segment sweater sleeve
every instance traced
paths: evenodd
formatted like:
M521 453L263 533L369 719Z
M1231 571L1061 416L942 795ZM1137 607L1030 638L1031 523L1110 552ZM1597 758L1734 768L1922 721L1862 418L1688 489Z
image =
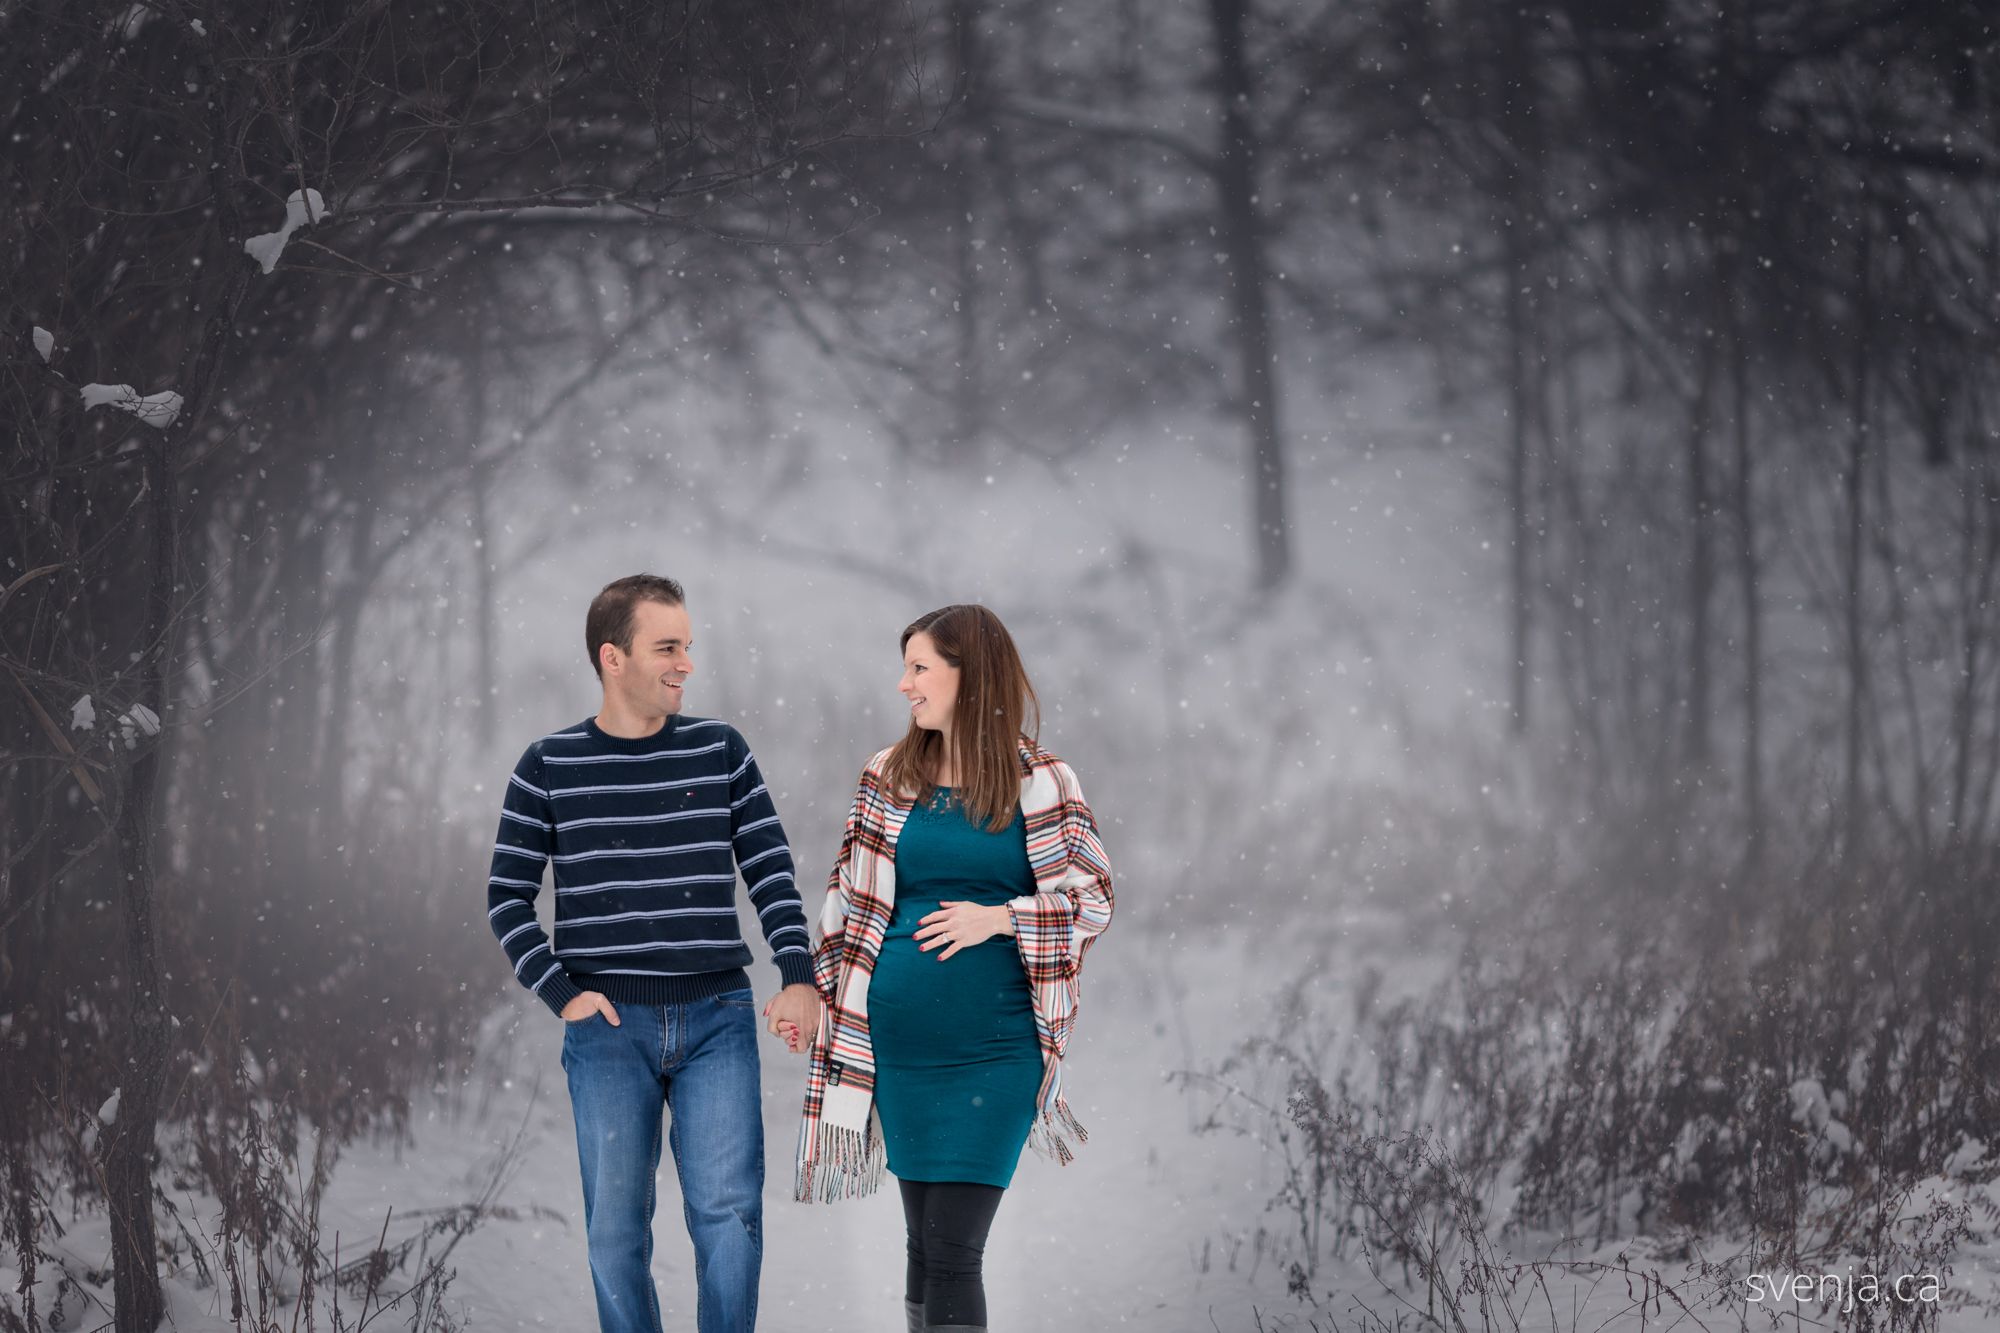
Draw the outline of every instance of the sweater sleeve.
M553 817L538 742L524 752L506 787L489 879L489 923L513 967L515 977L557 1014L581 992L563 969L537 919L534 906L544 871L555 847Z
M731 838L734 854L762 930L785 985L814 984L809 939L789 845L771 797L747 743L732 727L729 732Z

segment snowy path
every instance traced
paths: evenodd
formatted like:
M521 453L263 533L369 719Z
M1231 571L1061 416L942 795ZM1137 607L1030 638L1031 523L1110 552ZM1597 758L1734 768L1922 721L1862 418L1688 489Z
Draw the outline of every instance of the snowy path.
M1220 1058L1248 1006L1234 997L1208 1019L1212 1036L1188 1032L1138 958L1119 958L1108 948L1097 956L1072 1054L1073 1104L1092 1136L1073 1165L1062 1169L1028 1154L996 1222L987 1264L991 1327L1013 1333L1140 1327L1170 1333L1251 1328L1252 1291L1243 1274L1199 1271L1202 1253L1232 1218L1256 1221L1271 1190L1253 1150L1241 1141L1192 1134L1188 1095L1165 1082L1167 1072ZM482 1116L421 1112L413 1149L352 1147L341 1162L326 1210L324 1234L373 1238L390 1203L400 1214L474 1199L526 1114L528 1121L520 1170L500 1199L527 1216L486 1222L460 1244L449 1301L477 1329L593 1327L571 1116L559 1064L560 1028L526 997L493 1021L495 1035L516 1024L506 1083ZM892 1184L868 1199L831 1205L797 1205L788 1195L804 1063L768 1036L763 1047L767 1165L765 1262L758 1327L766 1333L901 1329L902 1220ZM668 1330L693 1329L691 1259L671 1162L662 1162L655 1271ZM1267 1266L1259 1284L1266 1313L1287 1303ZM1265 978L1227 983L1253 997ZM1155 968L1189 969L1155 955Z
M1072 1057L1073 1103L1093 1137L1068 1169L1026 1156L996 1224L987 1263L991 1326L1003 1333L1066 1333L1139 1327L1158 1333L1247 1333L1256 1328L1305 1331L1307 1311L1286 1295L1283 1273L1256 1259L1255 1230L1287 1228L1287 1216L1264 1208L1279 1184L1276 1159L1242 1137L1193 1133L1193 1118L1206 1102L1165 1081L1167 1072L1213 1065L1253 1031L1275 1036L1274 997L1295 974L1246 942L1205 941L1199 953L1133 937L1129 954L1096 953ZM504 1080L484 1115L432 1116L407 1151L355 1147L343 1158L325 1214L326 1232L373 1239L389 1204L400 1214L474 1199L526 1114L528 1121L520 1172L499 1200L523 1216L486 1222L460 1245L449 1303L472 1329L594 1329L571 1122L559 1061L560 1028L526 997L492 1018L492 1036L518 1023ZM766 1333L901 1333L901 1216L892 1184L867 1200L806 1207L788 1197L803 1062L765 1039L766 1243L759 1326ZM1524 1310L1524 1327L1561 1330L1770 1327L1770 1313L1738 1303L1640 1320L1619 1280L1555 1282L1558 1315ZM1341 960L1323 968L1312 998L1319 1015L1345 1015L1355 959L1386 966L1399 989L1422 989L1441 965L1399 949L1393 921L1355 922ZM655 1269L668 1333L693 1332L691 1260L671 1164L662 1164ZM1959 1290L1993 1291L2000 1255L1989 1244L1960 1253L1955 1262ZM1393 1318L1393 1304L1358 1266L1341 1276L1326 1268L1319 1278ZM1946 1310L1940 1333L1968 1333L1989 1325L1979 1310ZM1339 1328L1357 1327L1352 1309L1335 1309ZM1609 1261L1630 1239L1607 1245L1597 1258ZM1541 1253L1549 1236L1515 1243Z

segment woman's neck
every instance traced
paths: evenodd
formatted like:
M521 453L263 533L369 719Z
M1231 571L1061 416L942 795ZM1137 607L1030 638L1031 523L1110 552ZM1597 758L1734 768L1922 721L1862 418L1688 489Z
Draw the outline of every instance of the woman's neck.
M940 786L956 786L957 782L950 732L940 731L941 745L931 781Z

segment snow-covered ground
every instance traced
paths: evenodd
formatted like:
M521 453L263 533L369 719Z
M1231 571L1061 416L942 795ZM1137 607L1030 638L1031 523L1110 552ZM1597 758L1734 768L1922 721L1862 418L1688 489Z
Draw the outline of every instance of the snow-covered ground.
M1275 1183L1274 1163L1244 1139L1193 1132L1196 1102L1167 1075L1214 1062L1270 1016L1258 951L1243 936L1199 945L1109 934L1093 953L1069 1074L1074 1107L1092 1137L1067 1169L1027 1154L1000 1214L987 1253L991 1327L1007 1330L1071 1330L1130 1327L1169 1331L1250 1328L1253 1304L1279 1310L1290 1304L1269 1266L1253 1272L1250 1248L1230 1241L1256 1228ZM388 1213L390 1242L412 1233L428 1213L472 1202L511 1160L498 1211L458 1243L445 1305L470 1329L584 1329L594 1326L571 1114L559 1064L560 1024L525 994L497 1008L482 1030L483 1061L451 1110L442 1097L418 1102L411 1144L357 1144L342 1154L320 1216L322 1248L349 1261L376 1241ZM804 1064L767 1036L763 1046L767 1165L764 1268L759 1327L769 1333L901 1328L902 1219L892 1184L865 1200L805 1206L789 1196ZM670 1159L660 1170L655 1272L668 1329L693 1328L691 1256ZM174 1327L192 1333L229 1330L225 1296L184 1268L168 1283ZM87 1215L56 1247L72 1273L104 1276L109 1235L101 1215ZM62 1328L94 1328L104 1320L71 1295ZM1218 1006L1200 1002L1224 987L1194 980L1205 968L1242 1000ZM51 1269L39 1285L44 1316L56 1291ZM1356 941L1390 923L1351 921Z
M996 1222L986 1260L991 1327L1006 1330L1212 1330L1251 1327L1251 1307L1289 1305L1269 1267L1253 1275L1247 1246L1231 1271L1228 1237L1256 1228L1276 1182L1273 1163L1246 1140L1193 1131L1197 1102L1167 1075L1218 1061L1240 1037L1268 1028L1274 1000L1260 993L1267 974L1246 936L1201 944L1114 934L1093 950L1067 1079L1090 1140L1067 1168L1027 1154ZM479 1328L588 1328L591 1305L572 1124L559 1063L560 1029L546 1011L524 997L494 1017L488 1041L497 1061L488 1074L506 1085L481 1115L421 1114L414 1148L353 1150L343 1159L324 1225L372 1237L384 1210L443 1206L473 1198L527 1114L520 1170L503 1197L524 1219L488 1222L461 1242L450 1296ZM772 1333L900 1328L903 1227L892 1185L861 1201L804 1205L789 1196L804 1064L767 1036L763 1047L767 1165L764 1268L759 1327ZM672 1164L661 1167L655 1270L668 1328L692 1328L691 1250L683 1228ZM1384 945L1389 921L1355 919L1349 939ZM1220 1007L1201 1000L1223 992L1243 997Z
M1394 1321L1394 1302L1357 1262L1322 1262L1319 1317L1286 1293L1286 1275L1256 1234L1286 1232L1288 1217L1266 1207L1282 1180L1279 1160L1250 1137L1195 1130L1215 1096L1168 1081L1170 1072L1210 1069L1252 1033L1322 1044L1329 1033L1278 1032L1297 958L1240 929L1202 941L1108 934L1092 955L1069 1077L1091 1140L1067 1169L1027 1156L1002 1208L987 1250L990 1326L1013 1333L1139 1328L1164 1333L1360 1327L1355 1301ZM483 1060L457 1098L418 1101L411 1144L354 1145L342 1156L320 1218L322 1247L349 1260L375 1241L389 1212L389 1240L411 1234L425 1214L474 1201L505 1165L497 1212L459 1242L445 1308L467 1329L586 1329L594 1327L571 1118L559 1062L560 1027L526 995L497 1007L481 1030ZM802 1206L788 1195L803 1065L767 1036L763 1045L767 1160L765 1254L759 1326L766 1333L901 1330L902 1222L892 1186L862 1201ZM1621 1276L1556 1275L1548 1302L1516 1300L1526 1330L1773 1328L1746 1299L1677 1313L1670 1303L1641 1317ZM1386 915L1344 911L1329 918L1306 1021L1334 1024L1350 1009L1349 983L1367 963L1390 968L1395 990L1420 988L1435 976L1436 962L1409 955L1400 921ZM671 1162L661 1164L655 1272L668 1329L693 1329L691 1260ZM228 1331L225 1297L184 1268L169 1284L174 1327L192 1333ZM72 1273L103 1275L109 1233L93 1214L56 1245ZM1949 1290L1989 1294L2000 1277L2000 1251L1985 1244L1957 1255ZM1653 1258L1653 1240L1625 1237L1591 1254L1683 1279L1684 1264ZM1963 1333L1992 1326L1977 1309L1947 1310L1938 1328ZM62 1329L92 1329L105 1321L70 1296ZM1528 1235L1500 1248L1526 1258L1546 1253L1554 1238ZM41 1307L54 1295L53 1273L43 1273ZM1988 1205L2000 1209L2000 1188L1979 1187ZM1718 1258L1732 1247L1718 1239L1706 1251ZM1421 1310L1421 1288L1403 1294Z

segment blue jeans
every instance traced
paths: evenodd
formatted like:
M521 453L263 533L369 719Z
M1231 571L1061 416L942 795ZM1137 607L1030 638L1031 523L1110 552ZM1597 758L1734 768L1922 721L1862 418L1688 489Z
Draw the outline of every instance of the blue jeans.
M750 1333L754 1328L761 1257L761 1202L764 1168L756 1010L751 990L745 989L708 998L664 1005L618 1004L619 1027L596 1015L565 1027L562 1058L573 1104L582 1176L589 1258L602 1333L662 1333L658 1299L651 1273L652 1225L664 1110L671 1110L670 1141L695 1254L698 1333Z

